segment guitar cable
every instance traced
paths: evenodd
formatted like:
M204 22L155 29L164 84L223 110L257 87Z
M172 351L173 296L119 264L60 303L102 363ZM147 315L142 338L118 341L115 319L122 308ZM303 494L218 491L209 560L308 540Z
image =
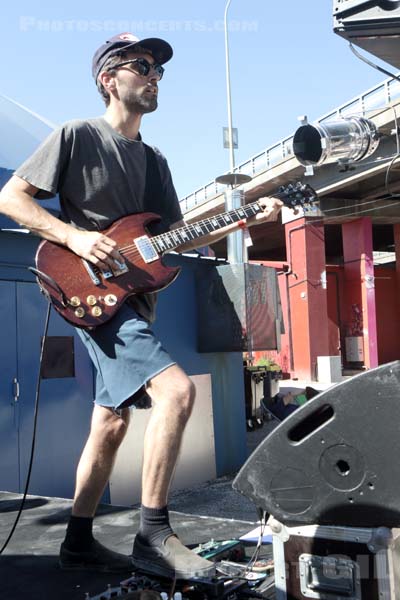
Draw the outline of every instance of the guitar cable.
M36 434L38 414L41 382L42 378L42 365L46 341L51 309L51 302L48 301L44 330L41 342L39 365L36 387L35 396L33 430L32 440L28 471L25 484L24 492L18 512L9 534L4 544L0 550L0 555L2 554L8 545L14 533L24 508L30 482L36 441Z
M60 300L63 307L68 307L68 300L66 296L61 288L53 278L41 271L37 269L32 267L28 267L28 270L32 272L36 276L40 291L42 292L44 296L48 299L48 293L41 284L41 280L43 280L52 288L59 293L61 300Z

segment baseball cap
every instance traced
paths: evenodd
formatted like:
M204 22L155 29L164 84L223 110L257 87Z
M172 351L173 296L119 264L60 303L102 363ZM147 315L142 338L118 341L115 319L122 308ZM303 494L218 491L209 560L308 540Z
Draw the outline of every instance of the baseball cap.
M125 32L112 37L99 47L94 55L92 63L92 74L96 82L99 74L106 61L109 57L130 51L134 51L136 46L139 46L149 51L149 52L159 64L163 64L170 60L173 54L173 50L169 43L159 38L150 38L140 39L131 33Z

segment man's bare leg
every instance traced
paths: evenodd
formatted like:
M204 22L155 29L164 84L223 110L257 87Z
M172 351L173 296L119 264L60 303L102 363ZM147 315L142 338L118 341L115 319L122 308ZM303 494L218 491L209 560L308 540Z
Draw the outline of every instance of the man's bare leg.
M192 410L195 393L193 384L187 376L177 365L170 367L152 379L147 390L153 401L153 411L145 434L142 482L142 504L140 529L135 539L133 551L133 561L135 566L148 572L163 576L184 579L192 577L203 577L215 574L214 565L186 548L174 534L170 526L167 505L168 494L186 424Z
M142 504L150 508L161 508L167 504L168 492L178 456L184 430L193 406L195 394L194 385L180 367L173 365L154 377L148 385L147 391L151 398L153 405L151 417L145 433L143 457L142 490Z
M122 410L120 417L111 409L95 405L93 413L90 434L80 459L77 472L76 488L72 512L68 525L66 537L60 549L60 566L65 569L78 569L115 572L130 572L132 565L131 558L108 549L93 538L92 531L93 517L113 468L117 451L125 435L129 421L129 409Z
M91 430L78 465L76 484L72 514L81 517L93 517L112 471L118 449L127 431L130 416L129 409L123 409L120 417L111 409L95 405L92 417Z

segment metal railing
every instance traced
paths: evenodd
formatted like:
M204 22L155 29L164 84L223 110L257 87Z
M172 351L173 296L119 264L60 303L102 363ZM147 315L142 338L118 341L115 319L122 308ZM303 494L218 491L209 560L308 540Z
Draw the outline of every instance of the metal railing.
M357 114L366 117L370 111L381 108L400 96L400 81L393 79L388 79L381 83L319 118L315 121L319 123L339 117L344 117ZM235 167L234 172L246 174L252 176L260 174L293 154L292 144L293 134L269 147ZM226 185L216 183L214 180L199 188L192 193L180 200L181 209L183 213L210 200L223 193Z

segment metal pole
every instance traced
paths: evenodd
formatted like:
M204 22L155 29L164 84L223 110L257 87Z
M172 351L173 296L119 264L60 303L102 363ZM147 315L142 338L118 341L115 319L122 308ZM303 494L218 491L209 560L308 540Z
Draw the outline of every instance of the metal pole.
M243 232L240 230L230 233L227 237L227 259L230 264L242 264L248 262L247 253L247 249L245 246ZM229 188L225 191L225 205L226 211L228 211L239 208L244 204L244 190Z
M227 102L228 116L228 131L229 143L230 165L230 173L234 173L235 162L233 138L232 111L230 74L229 49L228 30L228 9L232 0L228 0L225 8L224 19L225 43L226 69ZM227 236L227 255L228 261L232 264L239 264L248 262L247 253L247 249L245 246L243 232L239 230ZM225 209L228 210L240 208L244 200L243 192L231 189L225 192Z
M228 114L228 128L229 142L230 164L230 172L233 173L235 163L233 141L232 113L231 98L230 70L229 55L228 30L227 15L231 0L228 0L225 9L224 19L225 41L226 69L227 102Z

